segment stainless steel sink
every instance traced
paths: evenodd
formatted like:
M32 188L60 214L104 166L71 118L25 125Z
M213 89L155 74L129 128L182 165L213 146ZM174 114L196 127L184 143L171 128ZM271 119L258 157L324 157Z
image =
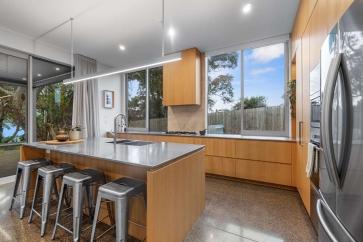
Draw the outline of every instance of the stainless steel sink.
M154 142L140 141L135 141L131 142L127 142L123 143L123 145L127 145L138 146L142 146L151 144Z
M142 141L134 140L117 140L116 143L117 144L125 145L140 146L152 144L153 142ZM108 142L106 143L115 143L112 141Z
M118 140L117 139L116 144L121 144L127 142L133 142L136 140ZM109 143L114 143L114 141L109 141L111 142L106 142Z

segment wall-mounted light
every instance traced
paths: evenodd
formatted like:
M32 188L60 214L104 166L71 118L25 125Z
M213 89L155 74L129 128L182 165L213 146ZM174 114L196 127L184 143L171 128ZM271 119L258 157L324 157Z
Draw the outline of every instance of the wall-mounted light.
M121 45L119 45L119 49L121 50L125 50L125 46Z

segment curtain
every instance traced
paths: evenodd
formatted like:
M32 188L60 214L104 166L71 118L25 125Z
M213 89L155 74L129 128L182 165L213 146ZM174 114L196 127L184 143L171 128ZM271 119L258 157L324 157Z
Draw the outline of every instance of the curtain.
M88 80L74 83L73 109L72 116L72 125L80 124L84 128L81 136L85 138L90 137L100 137L99 105L98 92L98 84L97 79L92 79ZM97 71L97 64L96 60L95 60L78 54L74 54L75 78L86 74L93 73Z

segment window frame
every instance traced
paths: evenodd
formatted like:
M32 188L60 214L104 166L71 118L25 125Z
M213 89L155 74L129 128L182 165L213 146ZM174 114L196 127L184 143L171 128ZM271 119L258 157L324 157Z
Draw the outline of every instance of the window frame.
M206 109L206 127L208 127L208 75L207 71L208 67L208 57L218 55L234 52L240 52L241 78L241 118L241 133L238 135L245 136L261 136L284 137L289 137L290 121L289 122L290 114L289 109L290 105L288 99L286 98L287 84L289 77L289 62L290 52L289 39L284 39L284 35L283 37L277 39L270 42L263 41L261 42L256 40L255 44L251 43L239 45L234 48L233 47L229 47L223 50L216 51L212 51L206 54L205 59L205 89L206 93L205 97ZM243 53L244 51L264 47L282 43L284 44L284 131L275 131L243 130L243 118L244 96L244 65L243 60L244 58ZM222 134L227 136L230 135L237 135L235 134Z
M266 136L285 137L289 137L289 103L286 97L287 85L289 74L289 65L288 67L289 59L289 50L288 41L280 41L282 42L273 43L265 45L247 49L241 50L241 109L243 112L244 102L244 64L243 60L244 56L243 53L245 50L249 50L264 47L275 45L280 43L284 43L284 128L286 128L282 131L270 131L266 130L262 131L258 130L243 130L243 115L241 111L241 135L254 136L252 135L261 136Z
M125 73L125 108L126 126L128 131L151 132L149 130L150 117L149 116L149 97L150 93L149 84L149 70L154 68L163 67L162 63L161 65L156 65L148 68L144 68L133 70L129 72ZM140 71L146 71L146 115L145 124L146 122L145 128L141 127L129 127L128 120L128 74L133 73Z

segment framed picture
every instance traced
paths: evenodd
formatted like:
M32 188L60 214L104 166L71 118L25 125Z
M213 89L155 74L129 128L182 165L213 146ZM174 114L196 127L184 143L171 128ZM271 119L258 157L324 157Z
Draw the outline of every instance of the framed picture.
M112 91L106 90L102 91L104 92L104 108L114 108L114 92Z

